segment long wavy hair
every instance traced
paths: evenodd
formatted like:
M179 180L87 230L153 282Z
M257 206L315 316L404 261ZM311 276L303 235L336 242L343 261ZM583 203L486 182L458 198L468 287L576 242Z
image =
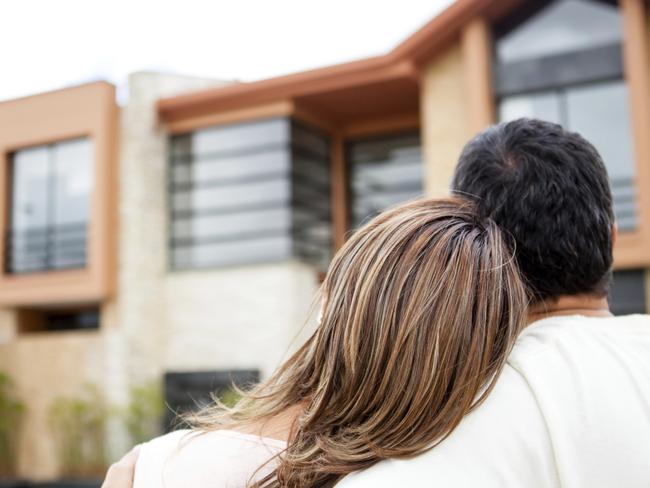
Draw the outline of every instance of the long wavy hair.
M287 448L268 464L271 469L250 479L251 487L330 487L350 472L366 468L384 459L409 457L428 450L446 438L466 414L482 402L490 392L525 321L527 303L526 292L513 257L513 250L493 221L478 218L472 203L457 198L417 200L382 213L355 232L333 258L321 289L322 319L311 337L268 380L247 391L236 405L230 408L218 403L199 413L191 421L198 430L230 429L265 421L297 405L302 407L290 433Z

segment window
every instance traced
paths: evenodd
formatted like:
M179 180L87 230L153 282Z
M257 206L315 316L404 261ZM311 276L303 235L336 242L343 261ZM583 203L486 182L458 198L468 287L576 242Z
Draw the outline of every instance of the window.
M319 132L288 119L280 118L234 125L209 128L173 137L171 143L170 183L171 187L171 259L173 267L179 269L208 267L280 260L295 256L316 264L327 263L331 247L329 195L329 140Z
M608 3L592 0L558 0L550 3L530 18L522 22L497 27L495 83L499 100L499 120L510 120L520 117L534 117L562 124L566 128L580 133L594 144L603 158L611 180L615 212L619 230L624 231L634 230L638 225L632 133L627 87L624 81L621 57L621 20L617 7Z
M637 270L621 270L613 272L613 278L610 290L610 294L609 298L610 308L615 315L636 314L647 314L646 299L645 270L639 269Z
M11 180L12 184L9 228L7 234L7 258L6 269L11 273L20 273L82 267L86 265L86 250L88 223L90 212L90 201L93 185L92 142L87 139L79 139L16 151L11 158Z
M21 333L30 332L50 332L70 330L77 330L98 329L100 322L100 315L98 307L85 307L81 308L30 309L18 309L18 319L19 329Z
M260 371L255 369L248 370L226 370L183 372L165 372L164 379L165 418L164 422L165 430L169 431L177 428L179 415L186 414L213 404L215 395L226 404L234 403L238 397L233 385L239 388L248 388L260 381Z
M350 176L350 222L354 229L386 208L421 195L423 191L423 166L419 135L415 133L407 133L363 140L351 141L347 146L347 158Z

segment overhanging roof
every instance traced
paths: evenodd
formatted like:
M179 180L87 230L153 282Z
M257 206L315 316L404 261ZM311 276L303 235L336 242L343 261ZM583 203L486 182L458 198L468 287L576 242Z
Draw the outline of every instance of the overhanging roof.
M300 101L329 110L332 122L346 116L344 103L338 108L330 102L342 95L344 100L350 98L352 92L356 92L361 88L372 91L372 98L367 92L359 101L361 105L359 114L372 113L372 99L385 101L394 98L399 93L406 108L417 104L419 71L421 66L458 38L461 29L469 21L478 16L485 16L492 19L502 15L525 0L458 0L387 54L361 60L254 82L229 85L159 100L157 105L160 118L166 122L175 121L221 111L234 110L287 99Z

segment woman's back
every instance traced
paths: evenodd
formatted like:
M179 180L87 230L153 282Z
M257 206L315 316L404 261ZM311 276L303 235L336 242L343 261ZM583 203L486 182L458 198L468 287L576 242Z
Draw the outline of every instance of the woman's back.
M180 430L155 439L142 445L135 473L134 488L165 488L242 487L247 485L251 478L258 479L272 471L275 466L274 457L286 447L286 442L227 430L199 433L186 430Z
M242 393L240 401L229 409L217 402L188 419L197 431L208 432L184 441L182 432L144 447L136 472L136 487L243 487L253 477L267 488L286 486L333 486L348 473L370 467L383 459L409 457L424 452L433 444L448 436L467 413L483 400L494 385L515 340L525 323L527 296L509 246L494 222L478 216L472 203L458 199L414 201L381 214L353 233L331 261L321 292L323 312L311 337L264 382ZM283 435L273 435L269 422L279 423L284 416L287 420ZM285 450L283 443L230 431L234 430L290 440ZM282 456L271 465L265 463L282 450Z

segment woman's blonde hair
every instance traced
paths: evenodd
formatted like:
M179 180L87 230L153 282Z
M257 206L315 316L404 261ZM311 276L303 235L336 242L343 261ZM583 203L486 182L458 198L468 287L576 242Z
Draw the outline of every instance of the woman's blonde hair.
M382 459L412 456L426 451L447 437L465 416L489 394L515 340L525 323L526 294L509 246L492 220L479 219L471 203L458 199L422 199L385 211L354 233L334 257L322 287L324 302L321 322L309 340L266 381L246 393L232 409L219 404L197 415L193 425L202 430L230 428L268 419L295 405L304 405L290 435L287 448L277 457L273 472L251 483L255 487L330 487L348 473L369 467Z

